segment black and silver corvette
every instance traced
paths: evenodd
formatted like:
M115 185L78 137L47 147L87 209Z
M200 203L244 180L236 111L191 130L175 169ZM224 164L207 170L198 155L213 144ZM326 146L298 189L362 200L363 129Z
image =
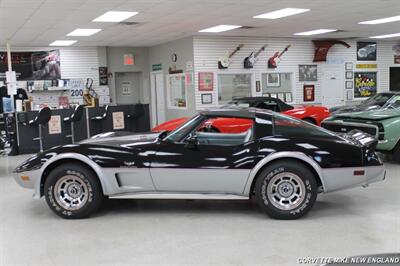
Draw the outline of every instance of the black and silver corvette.
M16 181L23 187L34 189L34 198L45 197L48 204L55 213L64 218L80 218L88 216L97 210L105 196L109 198L148 198L247 199L254 197L262 210L274 218L293 219L301 217L311 209L319 192L330 192L383 180L385 176L385 170L374 149L377 140L362 132L352 132L345 135L339 135L300 120L266 110L254 109L220 109L211 111L203 111L172 132L124 135L109 133L84 141L79 144L55 147L36 155L19 165L14 172ZM232 130L232 133L205 132L200 129L209 121L218 118L236 118L249 122L239 130Z

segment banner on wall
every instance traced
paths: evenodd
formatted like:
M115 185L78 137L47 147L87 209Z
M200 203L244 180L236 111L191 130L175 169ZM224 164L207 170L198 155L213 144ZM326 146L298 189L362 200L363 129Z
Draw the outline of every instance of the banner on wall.
M60 62L60 55L59 50L53 50L49 51L21 52L14 52L11 54L12 62L12 69L16 72L17 76L17 80L54 80L61 79ZM8 61L6 52L0 52L0 79L5 79L5 72L8 71Z
M354 98L370 97L371 96L375 95L377 92L377 72L356 72L354 76Z

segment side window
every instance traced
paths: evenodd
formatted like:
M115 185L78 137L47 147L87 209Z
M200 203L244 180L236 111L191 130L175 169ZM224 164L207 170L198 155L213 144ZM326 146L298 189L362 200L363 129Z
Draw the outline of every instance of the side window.
M274 134L279 136L290 137L309 137L307 138L317 137L321 138L330 137L334 134L324 129L297 119L277 114L274 117Z
M247 142L253 139L253 130L254 120L251 119L231 117L213 117L206 120L197 127L194 134L197 138L199 145L239 145Z
M262 109L271 110L277 112L279 112L280 109L276 101L275 101L271 99L272 100L267 100L258 104L257 107L258 108Z

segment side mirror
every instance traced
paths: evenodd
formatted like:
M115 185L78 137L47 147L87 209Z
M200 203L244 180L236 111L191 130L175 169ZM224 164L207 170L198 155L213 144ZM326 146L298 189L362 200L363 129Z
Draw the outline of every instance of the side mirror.
M192 135L190 136L186 139L186 143L185 147L191 149L193 149L197 148L198 142L197 136L196 135Z
M167 136L170 131L164 130L166 131L163 131L159 134L158 139L162 140L163 139Z

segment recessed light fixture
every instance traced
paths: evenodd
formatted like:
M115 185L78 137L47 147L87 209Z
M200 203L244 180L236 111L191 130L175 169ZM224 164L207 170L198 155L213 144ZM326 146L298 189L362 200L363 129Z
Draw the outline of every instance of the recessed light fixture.
M376 36L372 36L368 38L382 39L387 38L400 37L400 33L393 33L395 34L391 34Z
M400 21L400 16L392 16L394 17L390 17L378 19L367 21L360 22L357 24L380 24L392 22Z
M93 20L95 22L120 22L129 18L133 16L138 14L138 12L134 12L118 11L109 11L98 17Z
M255 16L253 16L253 18L270 19L276 19L280 18L294 15L310 11L310 9L292 8L285 8L283 9L282 9L267 13Z
M227 31L235 29L242 27L243 26L233 25L219 25L217 26L216 26L208 28L201 30L198 31L201 32L215 33Z
M102 30L100 29L88 29L78 28L66 35L69 36L90 36Z
M49 44L49 46L69 46L77 42L76 40L57 40Z
M306 31L307 32L294 33L294 35L298 35L305 36L321 34L332 32L334 32L338 30L336 29L316 29L318 30Z

